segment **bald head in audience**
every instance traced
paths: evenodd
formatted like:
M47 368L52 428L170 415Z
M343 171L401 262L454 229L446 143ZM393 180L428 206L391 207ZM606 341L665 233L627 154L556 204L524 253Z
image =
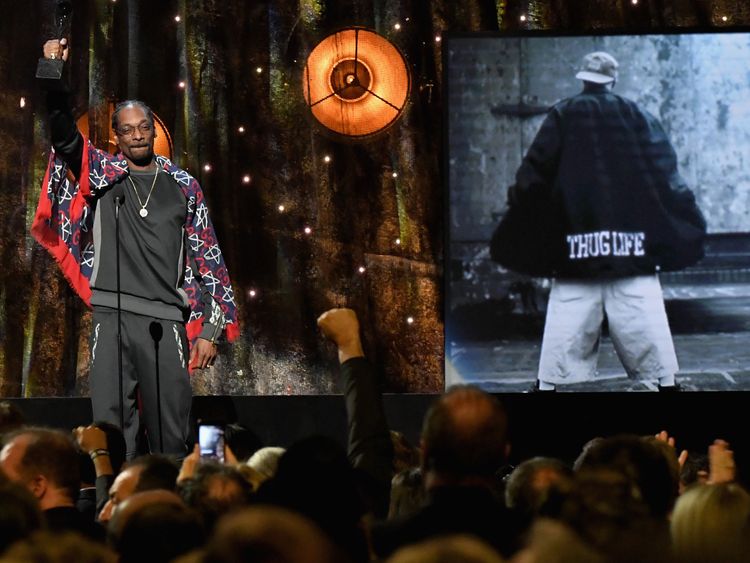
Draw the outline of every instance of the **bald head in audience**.
M171 491L175 490L177 477L179 470L175 462L165 456L155 455L146 455L132 461L116 478L109 490L109 499L103 508L99 516L99 520L105 523L110 520L120 504L134 493L161 489Z
M425 473L425 483L427 488L438 485L478 484L492 481L495 473L504 463L510 450L507 434L508 423L506 411L499 401L487 393L471 386L458 386L452 388L433 405L425 416L422 433L423 466Z
M197 514L186 506L175 492L160 489L133 494L121 503L109 523L108 530L109 540L120 556L120 563L143 563L169 561L202 546L205 536L204 531Z
M42 510L65 506L74 506L79 491L80 477L78 457L74 444L70 436L60 431L45 428L27 427L11 433L0 453L0 467L8 478L25 486L37 499Z

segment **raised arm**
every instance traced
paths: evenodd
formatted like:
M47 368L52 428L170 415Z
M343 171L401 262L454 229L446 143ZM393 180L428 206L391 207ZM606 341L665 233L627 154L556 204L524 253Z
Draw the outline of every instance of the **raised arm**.
M76 177L80 175L81 160L84 143L83 138L78 130L70 106L68 92L55 91L49 90L47 94L47 103L50 127L51 141L56 153L64 160ZM58 58L67 62L70 50L66 38L59 40L55 39L47 41L43 47L44 58Z
M108 500L109 489L113 482L115 477L110 455L106 432L93 425L85 427L79 426L73 432L76 441L81 450L90 456L94 465L96 477L96 514L100 512Z
M317 322L323 334L337 344L349 430L348 445L348 457L354 468L360 471L365 477L364 487L372 510L379 517L386 517L389 501L393 451L389 430L385 416L381 392L378 388L377 374L371 363L365 358L360 338L357 316L352 309L331 309L320 316Z

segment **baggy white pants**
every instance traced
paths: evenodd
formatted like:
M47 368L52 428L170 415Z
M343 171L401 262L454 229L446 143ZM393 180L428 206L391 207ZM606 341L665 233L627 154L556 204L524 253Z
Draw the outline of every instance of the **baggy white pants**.
M549 299L539 366L538 379L553 384L575 383L595 379L602 320L606 313L611 338L616 352L630 379L657 381L662 377L674 375L679 369L665 310L660 282L657 275L622 278L602 281L554 280Z

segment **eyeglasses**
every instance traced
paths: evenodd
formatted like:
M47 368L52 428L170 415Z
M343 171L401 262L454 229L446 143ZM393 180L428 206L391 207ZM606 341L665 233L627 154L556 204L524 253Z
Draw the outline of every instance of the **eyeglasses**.
M135 127L126 125L121 128L117 128L115 129L120 136L129 136L133 135L136 129L142 134L146 135L152 132L154 128L153 124L147 123L142 123Z

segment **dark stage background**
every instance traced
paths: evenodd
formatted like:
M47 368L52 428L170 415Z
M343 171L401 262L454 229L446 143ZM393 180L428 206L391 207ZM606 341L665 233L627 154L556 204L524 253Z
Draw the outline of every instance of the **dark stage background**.
M240 343L224 350L214 369L193 376L196 395L312 394L336 392L334 351L318 336L314 319L330 306L352 306L361 316L368 354L382 370L387 391L436 393L443 389L442 269L443 242L441 48L440 34L449 31L486 31L528 29L586 30L611 28L652 29L662 26L724 26L750 23L750 9L745 1L641 0L635 7L630 0L534 1L300 1L256 2L206 0L75 0L72 41L73 98L80 113L88 110L93 140L107 140L107 107L110 99L141 98L152 106L173 137L176 161L201 179L233 281L244 330ZM0 15L0 263L0 397L86 396L89 318L44 251L27 235L38 197L48 143L42 95L32 77L55 10L52 0L1 0ZM341 144L323 135L309 117L302 95L301 79L305 57L320 39L346 25L362 25L376 30L402 48L412 69L412 95L404 116L388 133L362 144Z

